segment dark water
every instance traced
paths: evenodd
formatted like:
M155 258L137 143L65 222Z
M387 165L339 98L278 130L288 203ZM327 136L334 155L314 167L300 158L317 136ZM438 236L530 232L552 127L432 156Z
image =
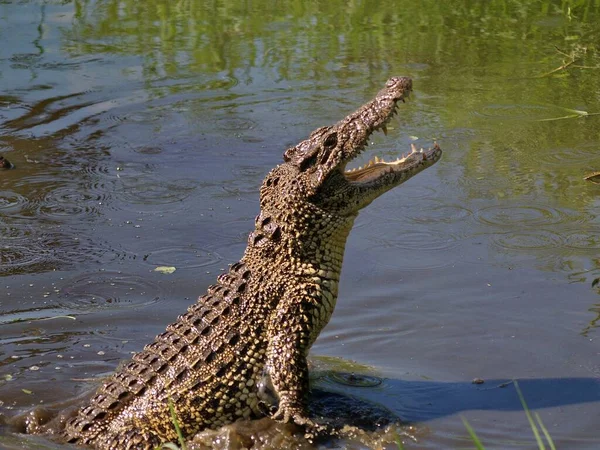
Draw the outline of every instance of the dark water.
M386 157L404 152L413 141L425 147L436 139L446 152L440 163L363 210L349 239L337 310L311 353L357 361L383 383L354 389L333 375L321 384L386 407L411 424L416 441L405 439L406 449L471 448L461 417L468 420L488 448L535 448L532 433L511 380L516 378L531 409L539 414L558 448L595 449L600 448L600 215L600 187L583 178L600 167L600 112L600 5L599 1L303 2L144 2L126 1L0 2L0 154L15 164L16 170L0 170L0 412L9 415L78 395L149 341L192 302L228 264L240 258L258 208L258 188L268 169L281 162L281 153L317 127L336 121L374 94L391 74L414 78L415 93L386 137L376 135L373 153ZM36 441L4 433L0 445L33 446ZM178 268L170 275L152 271L158 265Z

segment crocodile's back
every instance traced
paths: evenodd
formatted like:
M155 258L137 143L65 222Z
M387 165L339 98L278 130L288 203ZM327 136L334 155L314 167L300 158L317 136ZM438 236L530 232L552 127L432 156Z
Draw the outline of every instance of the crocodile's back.
M169 400L173 405L178 421L185 435L190 435L204 428L213 428L251 415L257 404L256 383L262 372L264 356L266 347L261 316L247 300L244 294L251 280L251 272L241 263L234 264L229 273L220 276L217 284L210 287L207 294L202 297L141 352L136 354L100 388L85 408L81 409L76 417L67 423L64 433L68 442L93 445L98 448L151 448L165 440L177 440L169 407ZM251 311L253 320L248 320Z

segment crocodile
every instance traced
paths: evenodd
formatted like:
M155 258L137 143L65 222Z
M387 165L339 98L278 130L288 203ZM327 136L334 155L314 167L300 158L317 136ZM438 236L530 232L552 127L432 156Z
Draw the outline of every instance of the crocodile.
M60 436L67 442L99 449L151 449L165 442L177 440L174 418L185 436L191 436L203 429L215 429L239 419L270 415L275 420L309 427L315 425L307 414L308 375L307 356L309 349L332 315L336 302L346 239L360 210L384 193L437 162L443 153L437 144L426 150L412 146L408 154L389 162L376 157L362 167L346 170L346 165L365 150L372 132L380 130L387 134L386 126L412 89L412 80L406 77L393 77L372 100L333 125L318 128L305 140L285 151L283 162L268 173L260 189L260 211L242 259L219 276L216 283L148 345L119 368L67 422Z

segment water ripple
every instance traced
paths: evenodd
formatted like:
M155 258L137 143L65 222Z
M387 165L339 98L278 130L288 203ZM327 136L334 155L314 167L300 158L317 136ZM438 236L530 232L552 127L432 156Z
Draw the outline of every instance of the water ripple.
M0 246L0 274L13 274L24 267L33 266L49 258L49 254L48 250L44 248L34 241L27 245L17 244L12 244L5 246Z
M13 275L17 273L29 273L42 272L68 266L79 265L85 263L106 263L131 257L127 252L115 248L105 241L80 235L73 232L65 232L59 227L42 231L25 229L12 225L0 223L0 231L8 230L7 235L3 234L0 239L0 275Z
M119 309L143 306L155 303L164 299L164 294L158 285L140 276L113 272L100 272L81 275L69 281L60 289L59 296L61 306L70 309L81 310L85 312L100 309Z
M375 387L381 385L383 381L383 379L379 377L361 374L341 372L332 372L326 373L325 378L334 383L354 387Z
M558 165L562 166L566 165L570 166L589 165L591 161L598 160L600 159L600 155L598 152L598 141L579 145L576 147L562 147L551 149L545 152L544 162L553 165Z
M256 122L248 118L236 117L214 117L215 124L215 128L222 131L233 131L237 133L241 131L245 131L250 130L256 128L257 124Z
M54 218L71 217L75 215L94 215L98 214L99 207L107 200L107 194L96 188L92 185L88 186L63 186L54 189L47 194L39 206L39 214Z
M6 223L0 216L0 248L3 244L3 241L8 240L14 241L20 239L25 239L32 234L32 229L31 224L24 222L26 221L12 220Z
M458 245L458 237L448 233L435 232L431 230L423 231L413 231L411 230L400 233L392 239L388 238L384 238L376 236L369 239L375 242L379 245L389 247L411 250L434 251L447 250Z
M473 114L483 117L514 121L536 121L563 116L565 115L564 110L550 105L522 104L491 104L482 106L479 111L477 111Z
M567 215L551 207L543 207L522 205L512 206L493 206L480 209L476 214L476 218L482 223L487 225L502 226L512 226L525 227L534 226L553 225L564 222L567 217Z
M27 198L22 195L12 191L0 191L0 212L13 214L19 212L27 206L29 202Z
M573 249L584 250L600 250L600 234L591 232L587 233L581 232L574 232L566 236L566 247Z
M43 235L36 241L50 252L51 258L56 262L65 265L74 265L91 262L105 264L113 261L126 259L133 256L129 255L126 251L112 247L107 241L71 233L62 233L57 232L49 234Z
M473 215L473 212L467 208L460 205L444 205L442 204L424 208L413 215L409 214L406 216L415 223L432 223L436 222L447 223L452 223L464 220Z
M494 245L505 249L516 250L555 249L564 245L564 240L561 235L549 231L541 230L534 230L530 231L518 231L499 234L494 234L491 239Z
M223 259L218 253L199 248L187 247L170 247L158 249L151 252L144 256L144 261L153 266L173 266L179 269L204 267L214 265Z
M186 199L197 187L197 183L192 180L179 180L171 181L156 179L156 175L148 174L121 178L120 183L116 188L116 194L119 199L125 202L140 205L154 206L159 205L170 205L178 209L184 207L182 200Z

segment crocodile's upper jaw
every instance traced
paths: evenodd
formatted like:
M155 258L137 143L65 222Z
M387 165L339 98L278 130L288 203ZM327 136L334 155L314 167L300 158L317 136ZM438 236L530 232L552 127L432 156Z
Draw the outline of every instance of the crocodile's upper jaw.
M395 77L388 80L385 87L370 101L334 125L317 129L305 140L285 152L284 160L297 168L299 177L306 181L300 185L307 190L304 194L314 203L328 210L333 210L340 215L355 215L358 211L384 192L402 183L439 160L442 152L438 145L426 150L417 150L413 145L410 153L396 160L388 162L375 157L363 167L346 170L347 164L361 153L368 145L368 140L373 132L380 130L387 134L387 124L396 113L398 104L406 98L412 89L411 78Z

